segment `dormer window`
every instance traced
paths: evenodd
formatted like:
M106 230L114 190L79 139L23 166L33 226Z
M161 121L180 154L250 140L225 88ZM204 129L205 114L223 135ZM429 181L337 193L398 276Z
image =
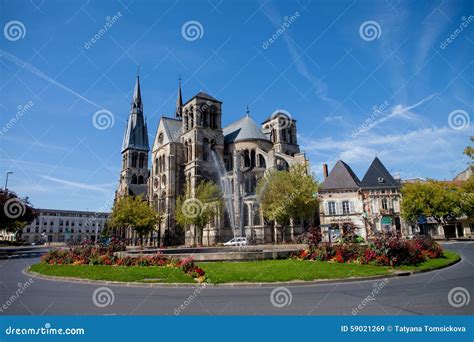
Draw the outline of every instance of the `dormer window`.
M378 177L378 182L380 183L384 183L384 178L382 177Z

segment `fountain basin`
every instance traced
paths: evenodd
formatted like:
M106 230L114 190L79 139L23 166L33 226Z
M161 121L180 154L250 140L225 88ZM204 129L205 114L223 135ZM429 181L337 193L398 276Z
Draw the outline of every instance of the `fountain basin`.
M151 249L133 250L122 252L118 252L115 254L121 257L126 256L134 257L151 255L159 253L168 257L181 259L191 257L196 261L244 261L288 258L291 254L306 247L306 245L300 244L295 244L291 245L260 245L252 246L230 247L210 247L188 248Z

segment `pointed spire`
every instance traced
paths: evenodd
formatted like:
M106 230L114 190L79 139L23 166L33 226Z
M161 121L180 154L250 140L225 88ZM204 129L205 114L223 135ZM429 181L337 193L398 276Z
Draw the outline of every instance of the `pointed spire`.
M139 75L137 75L135 87L133 96L132 107L137 108L141 108L142 103L140 86L140 82Z
M137 76L132 102L130 114L128 119L122 147L122 152L130 148L142 150L147 151L149 150L149 146L146 121L144 117L143 110L143 106L140 87L139 74Z
M181 119L182 117L182 109L183 105L181 87L181 78L179 78L178 92L176 104L176 110L175 115L177 119Z

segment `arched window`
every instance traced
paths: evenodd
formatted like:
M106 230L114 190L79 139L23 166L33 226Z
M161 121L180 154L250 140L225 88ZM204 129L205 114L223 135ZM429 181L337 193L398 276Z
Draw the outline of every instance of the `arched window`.
M166 182L166 175L162 175L161 180L161 185L163 189L165 189L167 185Z
M134 175L132 175L131 184L137 184L137 177L134 173Z
M155 161L155 174L158 174L159 170L159 158L156 158Z
M145 154L140 153L142 154L139 155L139 168L143 168L145 163Z
M189 153L188 150L189 149L188 144L189 143L185 142L184 147L184 155L185 163L187 163L189 161L188 154Z
M248 150L244 150L243 154L244 158L244 167L250 167L250 157L249 152Z
M262 168L266 168L266 164L264 156L260 154L258 154L258 166Z
M189 129L192 129L194 126L194 114L192 109L191 112L189 114Z
M193 159L193 146L191 140L188 143L188 162L192 161Z
M136 168L137 166L137 153L135 152L136 153L132 153L132 167Z
M261 217L258 205L257 204L254 208L254 221L253 225L256 226L260 226L261 224Z
M250 155L250 167L255 167L255 150L251 150Z
M144 178L141 174L138 178L138 184L144 184Z
M162 134L161 132L158 136L158 142L159 144L163 144L164 138L163 132Z
M184 121L184 127L186 131L189 129L189 122L188 115L188 111L185 112Z
M164 172L166 169L166 156L161 157L163 158L162 161L162 171Z
M206 138L204 138L203 141L203 151L202 158L204 161L208 161L209 159L209 140Z
M243 208L243 225L244 227L249 226L249 212L248 205L244 203Z

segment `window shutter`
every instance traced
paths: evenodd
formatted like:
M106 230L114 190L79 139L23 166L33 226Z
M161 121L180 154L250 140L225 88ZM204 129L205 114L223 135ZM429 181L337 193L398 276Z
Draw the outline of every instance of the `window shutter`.
M355 212L354 205L354 201L350 201L349 204L349 211L351 214Z
M327 215L329 214L329 209L328 202L326 201L324 201L324 214Z
M340 201L336 202L336 214L341 215L343 211L342 208L342 203L343 202Z

